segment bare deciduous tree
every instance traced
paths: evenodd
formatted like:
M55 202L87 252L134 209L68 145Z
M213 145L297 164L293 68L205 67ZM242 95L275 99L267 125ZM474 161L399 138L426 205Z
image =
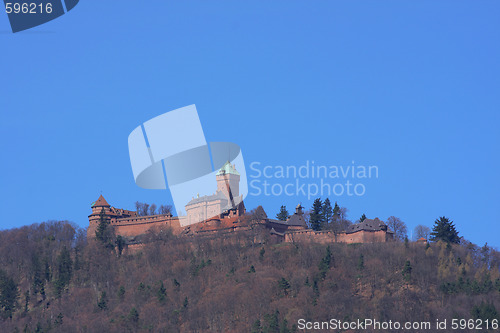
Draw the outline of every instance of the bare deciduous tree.
M405 223L399 218L394 216L390 216L387 221L387 225L392 232L393 230L395 239L398 239L402 241L407 237L407 227Z
M415 241L421 238L429 239L430 232L430 228L426 226L422 225L417 225L414 230L413 238Z
M156 207L157 209L156 203L155 205L154 203L150 205L149 210L149 215L156 215Z

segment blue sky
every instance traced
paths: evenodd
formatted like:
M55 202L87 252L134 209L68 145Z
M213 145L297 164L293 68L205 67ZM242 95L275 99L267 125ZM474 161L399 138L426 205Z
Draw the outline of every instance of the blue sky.
M116 207L132 209L135 201L169 203L172 199L167 191L144 190L135 185L128 156L127 137L132 130L145 121L170 110L196 103L207 141L233 141L241 146L249 174L249 164L256 161L266 165L301 165L310 160L323 165L378 165L380 178L366 181L366 195L331 197L349 209L349 217L355 221L363 212L369 217L399 216L412 230L418 223L431 227L435 218L444 215L454 220L461 235L478 244L500 245L497 212L500 184L498 155L500 108L500 44L498 40L500 3L496 1L407 1L249 1L107 2L83 1L68 14L34 29L12 35L5 13L0 15L0 89L0 141L2 156L0 167L0 198L2 213L0 228L9 228L52 219L66 219L86 227L91 203L102 193ZM274 197L247 197L248 210L262 203L269 215L275 215L282 203L292 208L299 202L310 208L312 199L284 196Z

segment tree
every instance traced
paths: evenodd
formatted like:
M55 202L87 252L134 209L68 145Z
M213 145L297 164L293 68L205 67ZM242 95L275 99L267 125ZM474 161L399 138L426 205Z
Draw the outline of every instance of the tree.
M390 216L387 221L387 225L389 229L393 231L395 239L402 241L407 237L407 227L406 225L401 219L394 216Z
M159 210L159 214L164 215L171 214L172 212L172 206L170 205L160 205Z
M414 230L414 234L413 237L415 241L421 238L429 239L430 232L430 228L426 227L428 226L421 225L417 225Z
M261 327L261 323L260 320L256 320L253 324L251 328L251 333L261 333L262 331Z
M128 315L128 318L132 323L137 324L139 320L139 314L136 308L134 306L130 311Z
M150 205L149 210L149 215L156 215L156 207L157 209L156 203L155 205L154 203Z
M321 278L324 279L326 276L326 274L330 268L332 257L330 246L327 246L325 255L321 260L318 266L318 270L319 268Z
M288 218L289 214L286 208L286 206L282 205L280 209L280 211L276 216L277 219L281 221L286 221Z
M330 225L331 220L333 215L333 210L329 198L326 198L324 202L323 201L322 211L323 225L322 229L328 229Z
M101 294L99 302L97 304L99 310L106 310L107 308L107 297L106 292L103 291Z
M314 231L318 231L321 230L322 222L322 202L321 198L318 198L314 200L312 210L310 214L309 220L311 227Z
M159 302L162 303L165 301L166 295L166 287L165 289L164 285L162 280L159 288L157 292L157 297Z
M112 238L112 234L110 228L108 228L109 224L109 221L105 213L104 208L102 208L99 217L99 223L97 228L95 232L96 238L98 240L107 248L114 248L114 246L112 242L111 243Z
M337 232L341 232L347 230L347 229L352 223L351 221L347 219L347 215L348 209L345 207L340 207L338 211L338 216L337 220L336 225L333 226L335 231Z
M63 246L61 252L57 258L57 278L54 284L56 291L56 296L60 296L63 289L68 285L70 281L72 276L72 272L73 264L69 251L66 246Z
M365 266L364 265L364 255L362 254L360 254L360 256L358 260L358 270L362 271L363 270Z
M283 276L278 282L278 286L281 291L286 295L288 295L288 291L290 288L291 287L289 282Z
M261 205L250 211L251 219L254 221L260 221L267 218L267 213L266 215L265 211Z
M472 318L478 320L476 319L481 319L482 321L483 328L486 328L485 321L487 321L490 323L494 320L500 320L500 317L493 303L485 303L484 301L478 306L479 305L474 305L471 311Z
M337 202L336 201L333 209L332 212L332 217L331 219L333 224L339 222L340 218L340 208Z
M141 209L141 214L139 215L143 216L147 216L149 212L149 207L150 205L146 203L143 203Z
M18 303L17 300L19 296L19 290L17 285L14 280L10 277L2 270L0 270L0 308L1 314L4 319L8 318L12 319L12 315L18 307Z
M365 214L363 213L359 220L359 223L363 222L367 218Z
M125 239L120 235L118 235L115 242L118 250L118 252L120 257L122 253L125 245L126 245Z
M457 244L460 243L460 239L458 235L458 232L455 227L452 221L447 218L443 216L436 220L433 229L430 235L432 241L436 241L441 240L448 243L453 243Z
M403 278L407 281L410 281L411 277L412 267L410 261L407 260L405 263L405 264L402 271Z

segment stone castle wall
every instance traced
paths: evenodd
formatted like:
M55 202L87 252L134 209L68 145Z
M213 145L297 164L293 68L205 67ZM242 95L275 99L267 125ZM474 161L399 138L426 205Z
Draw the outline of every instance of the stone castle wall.
M360 231L353 233L338 233L336 234L332 231L324 231L302 230L300 231L293 231L285 233L284 238L284 242L312 242L324 244L334 243L338 242L351 244L354 243L364 243L387 242L392 240L392 234L382 230L376 231Z
M158 230L162 230L170 228L174 234L179 234L182 230L179 218L168 215L154 215L150 216L146 216L126 218L116 219L110 219L110 225L113 226L116 234L129 237L145 234L149 229L154 228Z

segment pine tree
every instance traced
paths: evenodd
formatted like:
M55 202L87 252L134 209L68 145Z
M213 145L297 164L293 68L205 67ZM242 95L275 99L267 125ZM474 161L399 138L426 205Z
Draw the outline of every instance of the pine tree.
M332 257L330 246L327 246L325 255L321 260L318 266L318 270L319 268L321 278L324 279L326 276L326 274L330 268Z
M162 280L161 283L157 293L157 297L160 303L163 303L165 301L166 295L166 287L165 289L164 285Z
M441 240L448 243L456 244L460 243L460 239L458 235L458 232L455 227L452 221L447 218L443 216L436 220L433 229L431 233L431 240L436 241Z
M314 231L318 231L321 230L322 223L323 219L322 212L322 202L321 198L318 198L314 200L312 210L310 214L310 221L311 227Z
M73 262L72 261L69 250L64 245L61 252L57 258L57 278L54 284L56 291L56 296L60 296L62 291L64 287L68 285L71 279L72 275Z
M332 218L335 220L337 220L340 216L340 208L337 202L336 201L333 209L333 214Z
M96 236L97 241L98 240L108 248L112 249L114 246L112 242L112 238L108 226L109 226L109 222L107 218L105 213L104 208L102 208L99 217L99 223L97 228L95 232Z
M125 239L120 235L118 235L115 242L117 247L119 256L121 256L122 253L125 245Z
M63 319L64 317L62 313L60 312L57 316L55 320L54 321L54 326L57 327L63 324Z
M276 216L277 219L281 221L286 221L288 218L289 214L287 210L285 205L282 205L280 209L280 211Z
M288 281L283 277L278 281L279 289L282 290L285 295L288 295L288 290L291 287Z
M366 217L367 218L365 214L363 213L359 220L360 223L364 221L365 219L366 221Z
M407 281L410 281L411 277L411 273L412 269L410 261L406 261L405 264L405 265L402 271L403 278Z
M251 333L262 333L261 324L260 320L256 320L253 324L251 328Z
M14 280L10 277L6 275L4 271L0 270L0 308L1 314L4 319L8 318L12 319L12 316L18 306L17 300L19 296L19 290L17 285Z
M134 306L130 311L128 315L128 318L132 323L137 324L139 320L139 314L136 308Z
M362 271L363 270L365 266L364 265L364 258L363 254L360 254L360 256L358 262L358 270Z
M330 223L333 215L333 211L329 198L326 198L324 202L323 201L322 212L323 223L322 230L329 229Z

